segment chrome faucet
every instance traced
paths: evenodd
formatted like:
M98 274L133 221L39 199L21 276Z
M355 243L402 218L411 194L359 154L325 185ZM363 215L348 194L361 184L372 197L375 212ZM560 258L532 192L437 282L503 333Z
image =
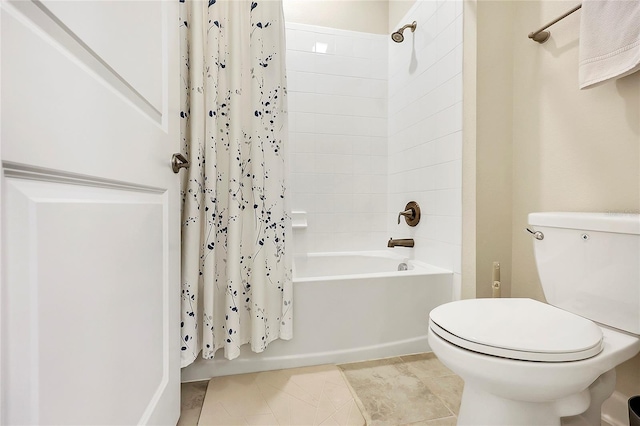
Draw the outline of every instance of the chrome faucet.
M404 247L414 247L414 240L412 239L396 239L390 238L388 242L387 247L393 248L397 246Z

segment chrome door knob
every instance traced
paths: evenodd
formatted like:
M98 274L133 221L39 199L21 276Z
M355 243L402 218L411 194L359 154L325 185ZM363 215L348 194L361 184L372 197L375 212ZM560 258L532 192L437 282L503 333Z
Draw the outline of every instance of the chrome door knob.
M181 168L189 168L190 164L186 157L180 153L174 153L172 156L171 163L172 169L174 173L178 173Z

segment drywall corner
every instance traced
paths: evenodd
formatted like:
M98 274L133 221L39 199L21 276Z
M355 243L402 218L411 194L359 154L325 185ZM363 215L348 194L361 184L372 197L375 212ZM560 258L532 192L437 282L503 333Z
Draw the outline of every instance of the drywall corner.
M476 298L476 292L476 92L477 54L477 0L464 0L463 9L464 22L463 27L463 146L462 173L462 286L461 295L463 299Z

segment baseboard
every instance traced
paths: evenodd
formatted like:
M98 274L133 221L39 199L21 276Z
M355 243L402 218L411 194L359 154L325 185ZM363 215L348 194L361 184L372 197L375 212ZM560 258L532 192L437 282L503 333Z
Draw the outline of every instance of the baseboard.
M602 420L612 426L626 426L629 424L628 407L628 397L615 390L611 397L604 402L602 408Z

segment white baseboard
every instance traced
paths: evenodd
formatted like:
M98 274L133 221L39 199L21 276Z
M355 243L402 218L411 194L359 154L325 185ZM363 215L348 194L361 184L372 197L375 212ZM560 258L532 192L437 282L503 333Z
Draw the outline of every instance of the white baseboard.
M627 405L628 397L615 390L611 397L604 402L602 408L602 420L611 425L612 426L629 426L628 406Z

